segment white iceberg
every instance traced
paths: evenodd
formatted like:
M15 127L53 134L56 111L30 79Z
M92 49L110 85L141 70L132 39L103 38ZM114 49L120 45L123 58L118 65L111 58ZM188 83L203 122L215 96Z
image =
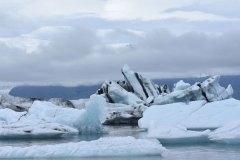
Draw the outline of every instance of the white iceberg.
M188 129L215 129L223 126L228 123L232 121L239 121L240 119L239 115L240 111L240 101L232 98L224 100L208 103L203 102L205 101L197 101L189 102L188 104L184 103L175 103L164 105L155 105L150 107L143 113L143 117L138 122L140 128L149 128L150 124L153 123L159 126L175 126L179 125L184 126Z
M132 93L127 91L115 82L113 81L108 81L110 82L105 82L103 85L106 91L106 95L109 100L110 98L110 102L113 103L119 103L129 105L137 105L141 103L143 103L143 101L136 96L136 95Z
M32 137L41 137L44 135L54 136L54 135L58 136L62 134L74 134L78 132L82 134L91 133L102 133L103 131L102 122L105 118L105 107L106 103L104 99L100 96L92 95L89 100L86 104L86 108L81 110L77 109L58 106L50 102L39 101L35 101L27 112L16 112L12 110L8 109L0 109L0 113L2 113L5 115L0 115L0 138L3 137L9 136L9 137L18 135L18 137L24 137L28 135Z
M140 139L136 139L132 137L109 137L107 138L100 138L100 139L88 142L84 141L76 143L67 143L55 145L30 146L28 147L16 147L8 146L0 147L0 158L56 158L60 158L95 157L108 157L131 156L150 156L161 155L166 149L156 140Z
M158 105L162 105L167 104L179 102L184 102L188 103L190 101L204 100L207 102L212 102L231 98L233 94L233 90L230 84L226 89L224 87L220 86L219 82L220 76L213 76L203 81L205 82L199 83L199 82L189 87L187 87L188 85L183 82L179 82L180 84L177 83L176 89L172 92L168 94L162 94L155 98L154 100L154 104Z
M157 126L152 124L148 129L148 137L160 139L158 140L163 144L183 144L198 143L202 143L209 142L208 136L211 131L210 130L200 131L195 131L187 130L185 127L181 126Z
M179 81L175 84L174 85L173 91L184 90L191 86L189 83L186 83L182 80Z
M0 124L4 124L13 123L19 121L19 119L27 113L28 112L17 112L7 108L3 109L0 109Z

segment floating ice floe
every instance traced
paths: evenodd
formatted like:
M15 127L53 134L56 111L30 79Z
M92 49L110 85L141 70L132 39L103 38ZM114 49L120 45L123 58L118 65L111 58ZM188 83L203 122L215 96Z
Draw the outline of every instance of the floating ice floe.
M2 125L1 128L0 135L0 139L17 139L28 138L26 139L33 138L45 138L43 139L50 138L55 138L60 137L67 134L78 134L78 130L71 127L70 127L56 123L47 122L35 121L28 121L28 122L21 123L23 122L14 123L9 125Z
M240 120L238 121L234 121L227 124L222 127L219 128L213 132L209 135L210 140L221 143L230 144L240 144Z
M38 101L34 101L28 112L18 112L8 109L0 109L0 113L2 113L5 115L0 115L0 137L9 137L13 136L24 137L28 135L31 137L41 137L44 135L54 136L54 135L58 136L64 134L74 134L78 132L82 134L91 133L102 133L103 131L102 122L105 118L105 100L100 96L92 95L89 100L86 104L86 108L81 110L77 109L58 106L50 102Z
M183 144L202 143L209 142L209 138L208 137L210 132L211 132L210 130L200 131L195 131L187 130L185 127L181 126L159 126L151 125L148 129L148 137L157 138L163 144Z
M70 158L76 157L74 158L81 157L104 157L135 156L150 156L161 155L166 150L157 140L141 139L136 139L132 137L110 137L106 138L100 138L100 139L88 142L84 141L76 143L68 143L53 145L34 146L26 147L12 147L10 146L0 147L0 158L47 158Z
M182 102L164 105L155 105L148 108L144 113L142 118L138 122L140 128L149 128L152 122L153 123L158 126L175 126L179 125L184 126L188 129L216 129L221 127L233 121L240 121L239 112L240 114L240 101L232 98L224 100L208 103L201 101L194 101L187 104Z

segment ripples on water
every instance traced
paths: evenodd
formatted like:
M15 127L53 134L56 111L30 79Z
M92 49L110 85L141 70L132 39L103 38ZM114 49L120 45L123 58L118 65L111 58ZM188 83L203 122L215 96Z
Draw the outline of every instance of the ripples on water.
M166 160L171 160L175 159L182 160L195 160L193 159L202 160L210 159L213 160L227 160L225 159L234 160L240 160L240 145L228 145L213 143L205 143L203 144L167 145L163 145L169 150L162 156L152 156L130 157L106 157L96 158L92 157L84 158L71 158L71 160L112 160L157 160L161 159ZM38 145L55 144L71 142L88 141L99 139L100 137L119 136L132 136L138 138L144 138L148 135L145 131L135 126L106 126L105 129L110 133L106 134L88 135L83 135L67 137L52 139L47 139L41 138L37 139L11 140L0 140L0 146L25 146ZM70 159L68 158L61 158L61 160ZM53 158L49 158L46 160L53 160ZM58 159L60 158L55 158Z

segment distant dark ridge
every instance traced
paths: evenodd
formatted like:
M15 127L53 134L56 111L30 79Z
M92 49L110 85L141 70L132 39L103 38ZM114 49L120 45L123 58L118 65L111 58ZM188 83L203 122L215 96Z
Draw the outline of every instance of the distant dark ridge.
M15 87L11 90L9 94L13 96L28 98L38 98L47 100L51 98L62 98L67 100L71 100L83 98L88 98L93 94L100 88L101 84L95 84L97 85L83 86L70 87L60 86L19 86Z
M51 98L61 98L69 100L72 99L88 98L93 94L100 88L101 84L95 84L97 85L81 86L72 87L56 86L19 86L15 87L10 91L10 95L19 97L32 98L50 99ZM238 76L221 76L220 83L222 86L227 87L228 84L231 84L234 90L234 93L233 97L240 100L240 75L236 75ZM196 82L200 82L204 81L207 77L203 77L205 78L176 78L162 79L158 79L152 80L157 84L161 85L166 83L169 87L171 91L172 90L174 83L178 82L179 80L183 80L188 83L193 84Z

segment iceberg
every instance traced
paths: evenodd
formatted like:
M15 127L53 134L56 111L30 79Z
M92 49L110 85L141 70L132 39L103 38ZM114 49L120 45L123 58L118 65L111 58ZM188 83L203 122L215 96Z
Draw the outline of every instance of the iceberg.
M149 128L152 122L158 126L175 126L179 125L184 126L188 129L195 129L193 130L200 129L216 129L221 127L233 121L239 121L240 105L240 101L232 98L224 100L212 102L207 104L206 101L194 101L187 104L182 102L163 105L154 105L150 107L143 113L143 117L138 121L139 128Z
M137 119L141 118L143 113L147 107L152 107L155 105L164 105L179 102L189 103L193 101L205 101L200 103L200 107L204 103L213 102L227 99L232 98L233 90L230 84L227 88L222 87L219 83L220 76L213 76L207 79L201 83L197 82L193 85L183 82L182 80L176 83L171 93L167 85L160 85L153 83L151 79L145 77L138 73L133 71L125 64L121 70L124 78L124 80L112 81L105 81L102 86L97 92L96 94L103 96L108 104L117 104L115 105L106 105L111 106L108 110L110 115L107 119L105 124L114 124L129 123L136 122ZM119 106L124 106L126 107L119 108ZM121 110L125 108L125 112ZM115 111L113 106L116 106Z
M225 90L225 88L220 86L219 82L220 76L213 76L201 83L195 83L194 85L190 86L182 81L178 82L175 87L173 92L164 95L160 95L154 99L154 104L156 104L160 105L173 103L180 102L187 102L192 101L205 100L206 102L210 102L222 100L227 99L232 97L233 91L233 90L230 84Z
M0 158L59 158L63 158L94 157L108 157L131 156L151 156L162 155L166 149L156 140L144 139L136 139L132 137L108 137L104 138L100 138L100 139L88 142L84 141L75 143L66 143L54 145L49 145L22 147L16 147L8 146L0 147Z
M173 91L184 90L190 87L191 85L188 83L186 83L182 80L179 81L175 84L174 85Z
M95 133L103 133L104 131L102 126L102 122L105 118L105 107L106 101L100 96L96 95L92 95L89 100L86 104L86 108L81 110L72 108L68 108L56 105L50 102L42 101L34 101L32 105L27 112L18 112L8 109L0 109L0 113L4 113L4 115L0 115L0 138L8 136L9 137L16 136L21 137L25 137L28 135L31 137L41 137L44 135L54 136L54 135L58 136L64 134L74 134L78 132L82 134Z
M132 93L127 91L119 85L113 81L108 81L110 82L105 82L103 85L103 89L106 90L106 95L105 95L108 100L108 102L115 103L119 103L129 105L137 105L143 103L143 101L136 96L136 95Z
M124 65L122 69L122 74L123 74L125 79L129 84L132 88L132 90L140 99L145 100L149 97L155 97L159 95L159 93L157 89L156 90L156 86L150 79L146 78L145 78L138 73L131 70L130 69L127 65Z
M7 108L3 109L0 109L0 124L5 124L17 122L20 118L26 114L28 112L17 112Z

